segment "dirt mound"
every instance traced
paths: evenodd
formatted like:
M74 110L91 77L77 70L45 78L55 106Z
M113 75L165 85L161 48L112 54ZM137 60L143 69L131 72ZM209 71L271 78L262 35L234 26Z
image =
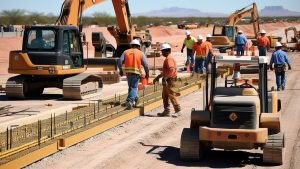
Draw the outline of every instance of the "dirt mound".
M260 24L260 29L264 29L267 33L267 35L271 35L273 31L280 30L278 29L282 30L282 33L284 33L283 29L287 27L299 25L299 23L294 23L282 22L279 22L275 23L268 23ZM242 30L246 35L250 36L254 36L253 26L250 24L246 25L238 25L238 28Z
M184 30L177 29L175 25L171 26L161 26L153 27L149 28L150 32L153 37L163 37L177 35L182 35L184 34Z
M152 35L153 43L159 42L160 43L167 42L171 44L173 52L174 51L180 51L183 42L185 37L185 31L187 30L180 29L176 29L178 28L174 25L170 26L161 26L149 28L151 35ZM195 36L201 35L205 37L208 33L212 34L212 27L203 27L201 28L189 30L190 31L192 36L197 37Z

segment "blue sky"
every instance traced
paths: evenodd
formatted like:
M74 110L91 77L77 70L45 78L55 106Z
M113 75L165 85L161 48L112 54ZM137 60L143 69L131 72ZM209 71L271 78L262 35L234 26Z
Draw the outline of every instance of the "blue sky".
M300 0L129 0L130 10L131 8L131 13L140 13L147 12L153 10L161 9L169 7L179 7L197 9L204 12L215 12L228 14L236 10L255 2L260 10L266 6L282 6L287 9L294 11L300 12ZM60 11L60 7L64 0L7 0L1 0L0 11L5 10L18 9L22 9L35 12L52 13L58 15ZM89 15L95 12L106 12L114 16L113 6L111 0L107 0L107 1L96 6L91 8L84 12L84 15Z

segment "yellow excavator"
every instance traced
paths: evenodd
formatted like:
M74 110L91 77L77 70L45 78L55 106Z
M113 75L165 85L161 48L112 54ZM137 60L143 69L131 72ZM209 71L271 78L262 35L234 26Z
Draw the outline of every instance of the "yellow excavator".
M259 21L259 17L256 3L247 6L234 12L234 13L230 14L227 20L225 25L214 25L212 36L212 40L211 41L214 47L219 49L221 53L225 53L227 49L231 49L234 47L235 43L235 38L237 34L238 29L236 25L241 20L246 17L251 17L250 21L253 25L253 29L254 37L247 36L249 40L250 38L254 46L255 44L256 46L256 40L259 35L260 28ZM271 47L273 47L277 41L281 41L281 37L272 36L268 36L269 39L271 43Z
M258 20L259 18L256 4L254 3L252 4L247 6L241 9L236 11L230 15L229 16L227 20L225 25L214 25L212 36L212 40L211 41L214 47L219 49L221 53L225 53L227 49L230 49L234 47L235 43L235 36L236 38L238 28L236 26L237 23L241 20L246 17L251 16L251 23L253 23L254 33L256 39L259 31L260 29Z
M285 29L286 40L286 44L285 44L288 49L293 51L297 50L300 51L300 31L297 30L296 27L290 27ZM289 41L288 37L288 32L291 32L289 31L293 31L294 34Z
M83 99L91 94L99 93L103 86L102 80L100 76L84 73L86 70L86 65L84 65L83 52L83 46L85 39L82 33L82 12L88 8L104 1L105 0L65 0L62 6L61 13L55 25L45 26L25 26L22 49L23 50L11 51L9 55L9 65L8 72L12 74L20 74L10 78L6 81L6 96L9 98L22 99L39 96L43 93L44 88L55 87L63 89L63 97L67 99ZM138 38L146 46L152 44L146 31L140 32L135 30L136 27L131 25L129 7L127 0L112 0L119 28L115 27L109 29L111 34L116 38L117 44L117 50L114 57L118 57L125 49L129 48L130 41L134 38ZM94 38L99 41L103 39Z

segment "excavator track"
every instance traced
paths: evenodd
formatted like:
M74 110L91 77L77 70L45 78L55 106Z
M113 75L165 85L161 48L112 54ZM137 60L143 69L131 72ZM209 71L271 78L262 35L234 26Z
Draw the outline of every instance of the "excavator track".
M9 98L20 99L24 99L28 97L32 97L40 95L43 93L44 88L34 84L36 83L32 82L32 78L29 76L22 75L18 75L8 79L6 83L6 90L5 88L6 96Z
M77 75L64 79L63 84L63 97L66 99L78 99L78 100L93 96L94 94L98 94L102 90L103 86L103 84L102 80L100 76L94 75L87 73L82 73Z
M283 157L284 139L284 135L283 133L279 133L277 134L269 135L268 140L264 147L263 152L263 162L266 163L274 164L278 165L282 165L283 161Z

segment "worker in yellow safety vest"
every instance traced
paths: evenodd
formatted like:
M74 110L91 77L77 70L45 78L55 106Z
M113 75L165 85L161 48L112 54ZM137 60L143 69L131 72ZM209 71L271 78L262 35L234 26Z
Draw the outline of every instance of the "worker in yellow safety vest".
M185 33L186 37L184 40L181 50L181 54L186 46L187 55L187 59L185 65L185 66L193 68L194 66L195 61L194 58L192 51L193 45L197 42L196 37L195 39L192 35L191 37L191 33L190 31L186 31Z
M139 40L135 39L131 41L130 46L131 44L131 49L125 50L121 56L118 62L119 73L121 77L125 73L127 77L128 87L128 94L125 105L127 110L133 109L133 105L134 107L138 101L138 93L137 88L138 90L138 84L140 80L142 65L145 71L145 78L148 79L149 77L149 72L147 60L145 55L140 49L140 45L141 47ZM124 68L122 68L123 63L124 64Z

